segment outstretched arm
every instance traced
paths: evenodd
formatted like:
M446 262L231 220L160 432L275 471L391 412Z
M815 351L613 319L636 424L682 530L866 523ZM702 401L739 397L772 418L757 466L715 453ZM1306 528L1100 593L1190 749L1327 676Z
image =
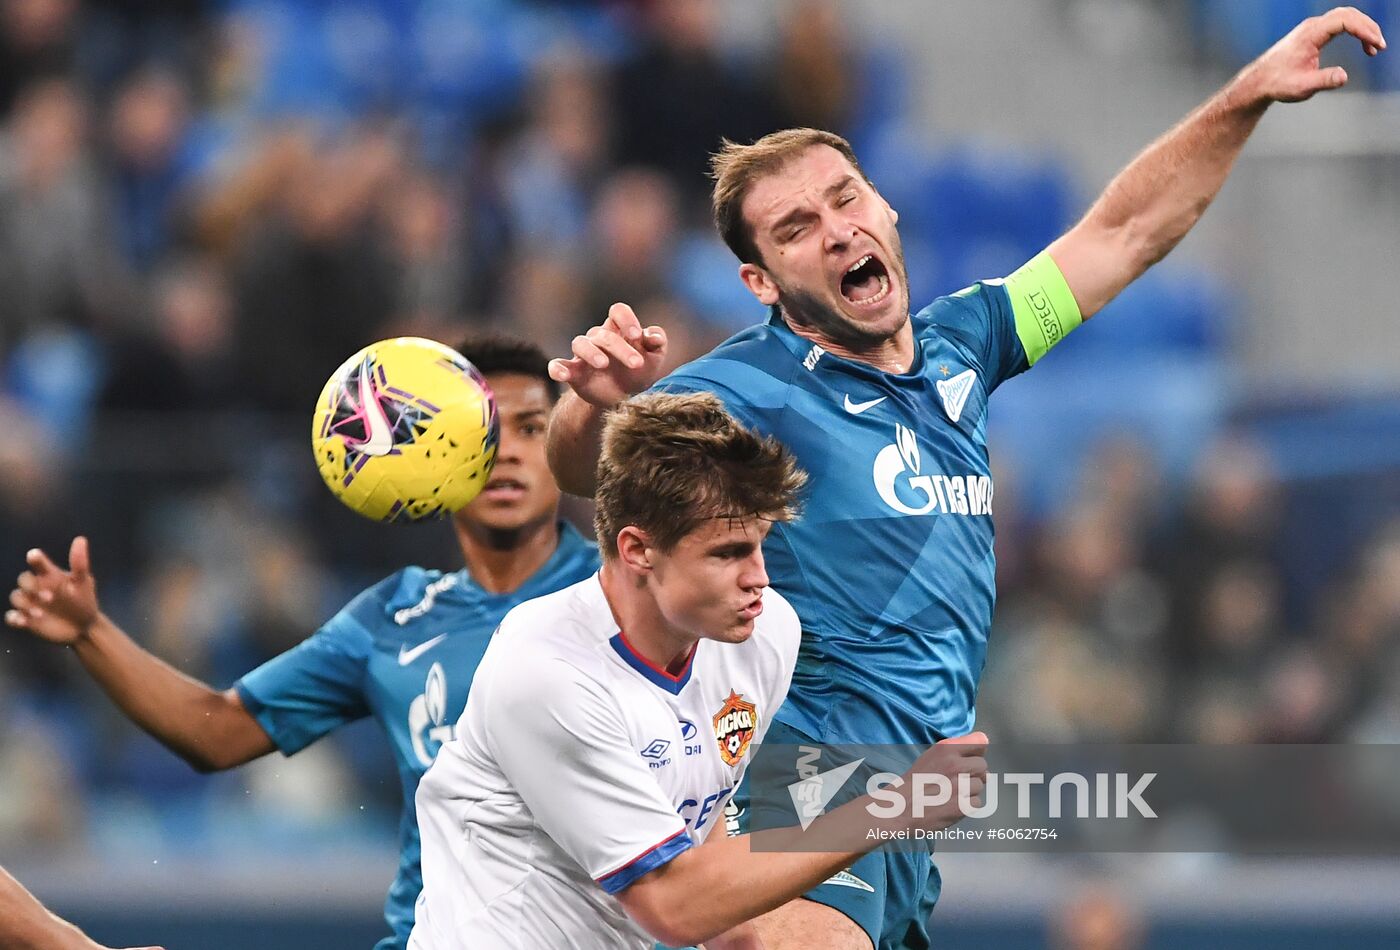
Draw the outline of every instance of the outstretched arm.
M75 926L51 913L18 882L0 867L0 946L12 950L105 950ZM158 950L158 948L144 948L144 950Z
M1368 56L1386 48L1382 32L1374 20L1352 7L1342 7L1306 20L1237 75L1231 82L1148 148L1114 178L1081 222L1051 245L1049 251L1071 289L1085 319L1100 310L1124 288L1173 249L1198 220L1218 193L1243 147L1270 104L1303 101L1317 93L1346 85L1347 75L1341 67L1320 68L1320 52L1335 37L1345 33L1358 38Z
M8 624L55 644L71 646L88 672L127 717L203 773L235 767L274 750L273 742L233 690L218 691L182 673L140 647L100 610L86 539L79 536L71 543L69 571L58 567L42 550L32 549L26 558L30 569L19 576L5 619Z

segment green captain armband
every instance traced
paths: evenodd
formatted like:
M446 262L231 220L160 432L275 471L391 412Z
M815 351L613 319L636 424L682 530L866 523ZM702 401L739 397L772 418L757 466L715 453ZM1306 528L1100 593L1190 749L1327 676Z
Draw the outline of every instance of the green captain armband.
M1076 327L1083 323L1079 307L1059 268L1047 252L1042 252L1005 279L1004 284L1011 301L1017 333L1027 355L1028 364L1032 366Z

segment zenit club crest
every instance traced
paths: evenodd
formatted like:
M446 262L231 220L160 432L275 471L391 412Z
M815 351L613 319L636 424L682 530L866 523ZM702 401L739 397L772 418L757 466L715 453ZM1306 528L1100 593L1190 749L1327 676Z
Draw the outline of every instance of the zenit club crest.
M736 766L747 751L760 719L755 705L744 700L742 695L732 690L719 711L713 718L715 734L721 756L728 766Z

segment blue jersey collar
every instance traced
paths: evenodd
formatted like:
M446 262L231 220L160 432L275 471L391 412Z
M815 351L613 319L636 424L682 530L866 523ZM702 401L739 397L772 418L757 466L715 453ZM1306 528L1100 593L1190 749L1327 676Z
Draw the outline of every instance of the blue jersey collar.
M925 360L915 315L909 318L915 329L914 342L914 358L909 370L902 374L889 373L862 362L843 358L830 353L823 348L820 357L811 361L810 371L817 372L824 364L840 366L844 371L874 379L918 379L923 375ZM775 304L770 309L770 314L765 323L789 351L806 365L817 344L798 334L788 324Z
M459 588L472 588L480 597L504 597L523 600L551 592L562 586L557 581L562 572L571 575L581 572L584 576L597 568L596 545L589 541L569 522L560 519L557 523L559 533L556 547L548 559L517 590L498 594L488 592L477 583L466 567L459 569ZM568 571L571 562L577 562L578 571ZM535 593L537 588L546 588Z
M625 663L655 685L675 695L679 695L690 679L693 668L693 661L698 645L698 641L691 649L680 674L673 675L656 666L636 651L623 632L619 631L609 642L613 649Z

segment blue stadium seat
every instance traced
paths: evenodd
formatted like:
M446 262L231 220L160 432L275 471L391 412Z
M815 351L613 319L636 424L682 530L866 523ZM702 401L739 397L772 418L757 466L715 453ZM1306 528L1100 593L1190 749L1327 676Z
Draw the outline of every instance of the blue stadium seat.
M968 149L952 151L933 158L924 171L910 175L910 184L897 195L904 235L926 246L929 257L936 259L942 285L931 289L944 293L985 277L1004 276L1044 248L1069 226L1076 203L1068 174L1056 161L1031 159L1019 152Z

